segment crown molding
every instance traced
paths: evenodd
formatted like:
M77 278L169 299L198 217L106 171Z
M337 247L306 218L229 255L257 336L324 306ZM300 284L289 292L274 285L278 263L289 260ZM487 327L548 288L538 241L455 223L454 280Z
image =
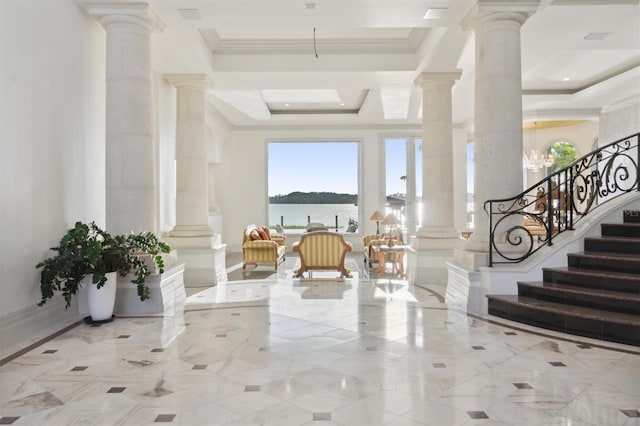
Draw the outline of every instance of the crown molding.
M208 45L212 53L217 55L224 54L308 54L310 49L313 45L313 39L222 39L215 30L200 30L202 37ZM420 31L423 29L414 29L408 38L398 39L379 38L359 39L324 39L315 41L317 47L323 54L368 54L372 53L385 54L415 54L420 44L425 37L428 31Z

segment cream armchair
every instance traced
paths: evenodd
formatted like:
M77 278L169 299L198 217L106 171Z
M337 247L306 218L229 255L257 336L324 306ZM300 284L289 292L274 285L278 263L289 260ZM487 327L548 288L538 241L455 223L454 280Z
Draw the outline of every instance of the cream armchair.
M242 245L243 257L243 274L247 265L251 264L255 265L262 264L273 265L276 272L278 268L278 265L285 260L286 248L286 237L282 235L268 234L268 239L262 239L266 230L253 224L246 227L243 233L243 241ZM262 230L262 235L257 231Z
M351 277L351 273L344 265L345 258L347 253L353 250L352 244L344 240L344 237L340 234L327 231L317 231L303 234L299 242L293 243L292 250L298 253L300 258L300 267L294 271L294 277L302 277L305 271L320 270L336 270L340 272L342 277Z

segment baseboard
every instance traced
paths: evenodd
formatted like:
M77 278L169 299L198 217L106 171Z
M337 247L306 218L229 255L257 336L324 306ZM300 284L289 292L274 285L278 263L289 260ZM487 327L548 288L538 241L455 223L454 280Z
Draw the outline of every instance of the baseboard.
M67 311L63 298L55 298L48 301L44 306L40 307L35 304L26 308L0 316L0 337L1 357L17 352L73 324L81 319L74 303Z

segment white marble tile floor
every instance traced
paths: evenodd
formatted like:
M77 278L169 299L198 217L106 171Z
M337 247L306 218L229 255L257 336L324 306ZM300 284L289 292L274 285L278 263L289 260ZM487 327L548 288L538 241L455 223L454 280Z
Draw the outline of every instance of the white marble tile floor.
M174 317L122 317L96 327L82 323L16 357L5 357L0 368L0 424L61 426L74 425L149 425L161 423L176 425L309 425L328 426L491 425L640 426L640 348L569 336L493 318L469 315L442 302L441 287L411 284L403 280L354 277L342 280L318 272L313 279L292 279L290 272L282 271L267 280L230 281L212 288L191 290L183 310Z

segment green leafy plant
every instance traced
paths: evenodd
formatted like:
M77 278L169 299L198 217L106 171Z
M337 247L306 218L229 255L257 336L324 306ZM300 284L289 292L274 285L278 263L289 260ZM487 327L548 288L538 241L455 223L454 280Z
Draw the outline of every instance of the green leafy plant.
M42 298L38 305L42 306L59 291L66 301L66 309L70 306L72 297L77 293L85 277L91 275L93 284L100 288L106 283L106 273L116 272L123 277L132 273L134 277L131 282L137 285L137 292L141 302L149 298L149 289L146 283L146 277L152 273L144 257L148 257L157 268L159 273L164 272L164 265L161 254L170 252L169 246L161 241L151 232L136 234L114 236L99 228L93 221L89 225L78 221L61 239L57 247L51 247L57 254L37 264L35 268L42 268L40 283Z
M550 150L554 160L551 170L552 173L556 171L564 168L568 166L572 163L577 159L577 153L573 145L568 142L564 141L558 141L551 146Z

